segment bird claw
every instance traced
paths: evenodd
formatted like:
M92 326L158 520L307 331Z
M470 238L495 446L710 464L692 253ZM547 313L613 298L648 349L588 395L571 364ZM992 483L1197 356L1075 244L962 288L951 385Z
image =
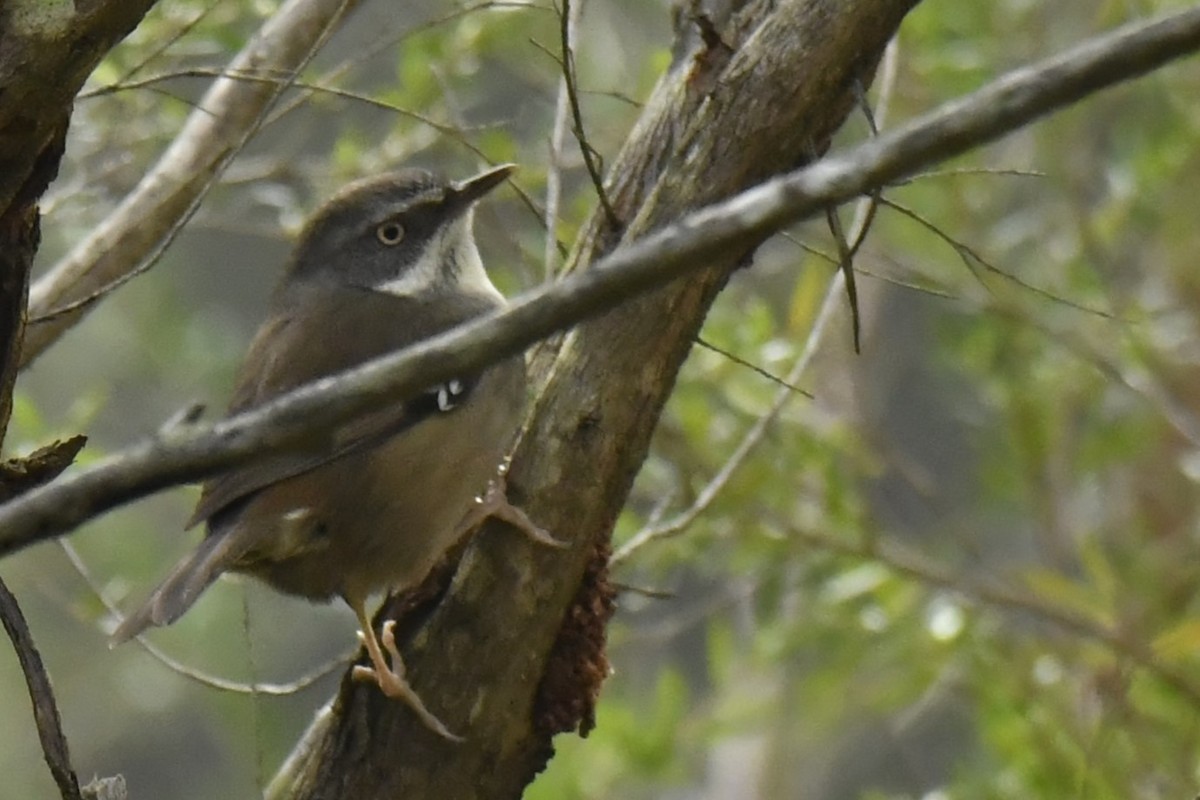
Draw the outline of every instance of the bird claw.
M381 639L377 643L372 632L359 631L358 636L367 649L373 666L356 665L352 671L352 679L360 681L376 683L385 696L403 702L410 707L427 728L451 742L464 742L464 738L453 733L429 710L405 678L405 666L397 645L394 632L395 623L392 619L383 623ZM390 657L390 664L385 660L379 646L380 642Z
M506 480L507 465L504 465L498 475L490 482L486 491L475 503L460 526L460 533L464 534L477 526L490 517L494 517L507 523L518 530L533 542L558 549L564 549L569 545L534 523L526 513L508 500Z
M509 504L506 500L503 508L495 515L521 531L527 538L536 543L558 549L568 549L568 543L555 537L548 531L534 523L523 510L516 506Z

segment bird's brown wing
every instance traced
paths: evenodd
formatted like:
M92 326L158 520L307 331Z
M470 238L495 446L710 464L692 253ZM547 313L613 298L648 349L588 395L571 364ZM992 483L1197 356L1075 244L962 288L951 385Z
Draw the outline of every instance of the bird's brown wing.
M230 410L234 413L258 406L289 390L415 342L497 306L495 298L468 298L451 309L422 308L417 300L364 291L323 287L318 291L296 290L276 301L275 311L253 342L239 378ZM189 525L209 521L208 535L196 549L184 557L137 611L130 615L112 636L115 643L135 636L149 626L166 624L178 618L221 573L240 561L260 543L254 540L271 532L259 526L236 526L240 508L260 491L363 447L370 447L433 414L448 412L472 387L474 382L462 379L350 421L311 446L262 459L226 473L207 484ZM406 324L405 315L420 313L422 325Z
M406 346L494 308L497 302L491 298L472 299L452 310L421 309L419 300L367 291L322 288L320 292L302 293L284 306L259 331L247 355L230 406L231 414L256 407L294 388ZM450 410L472 390L476 379L466 378L432 388L409 400L349 421L307 448L270 456L231 471L207 483L187 527L209 519L265 487L303 473L364 446L368 446L397 433L430 415ZM404 316L421 313L427 326L416 329L405 321Z

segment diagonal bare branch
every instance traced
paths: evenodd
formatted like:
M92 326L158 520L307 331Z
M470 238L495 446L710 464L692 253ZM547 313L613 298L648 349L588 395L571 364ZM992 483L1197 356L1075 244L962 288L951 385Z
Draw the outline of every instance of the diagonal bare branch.
M169 486L204 477L224 467L276 452L394 398L518 352L544 337L613 308L629 298L689 273L717 253L741 252L769 232L1001 136L1045 114L1113 84L1127 80L1200 48L1200 7L1126 27L1021 70L866 143L691 214L617 251L588 269L522 295L508 310L473 322L421 344L303 388L267 406L208 425L175 428L123 450L78 473L0 507L0 556L59 534L111 508Z

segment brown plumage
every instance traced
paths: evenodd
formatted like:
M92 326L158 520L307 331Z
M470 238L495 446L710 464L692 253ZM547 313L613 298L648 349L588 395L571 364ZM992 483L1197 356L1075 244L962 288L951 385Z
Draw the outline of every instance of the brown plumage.
M472 376L467 375L343 425L309 450L280 454L249 463L207 482L189 525L207 523L207 536L116 631L114 641L123 641L154 625L167 625L183 614L221 573L229 570L255 575L281 591L317 601L342 596L358 616L374 667L356 670L356 677L376 679L387 694L405 699L439 734L453 736L424 706L405 681L388 625L382 642L393 658L389 669L363 607L371 592L412 587L421 581L463 531L464 516L495 475L519 421L525 393L524 361L515 357ZM505 304L482 270L470 229L471 204L506 177L511 168L501 168L459 184L445 184L427 173L406 171L354 185L326 205L308 225L241 368L230 412L252 408L299 386L417 342ZM524 516L504 505L502 515L520 521Z

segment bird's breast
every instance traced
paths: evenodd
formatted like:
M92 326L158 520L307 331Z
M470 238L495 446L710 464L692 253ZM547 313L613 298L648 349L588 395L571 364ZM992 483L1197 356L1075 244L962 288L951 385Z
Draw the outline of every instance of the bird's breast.
M494 476L519 423L524 403L524 363L516 358L487 370L466 401L443 413L434 414L371 447L362 449L261 491L239 517L238 525L273 526L276 535L258 538L269 547L248 557L246 569L286 592L316 598L412 587L422 580L453 543L465 513Z

